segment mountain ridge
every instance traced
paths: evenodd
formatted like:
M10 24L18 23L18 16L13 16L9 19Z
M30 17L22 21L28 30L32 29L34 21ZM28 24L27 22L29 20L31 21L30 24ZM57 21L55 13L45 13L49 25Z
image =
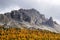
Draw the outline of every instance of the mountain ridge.
M52 31L54 32L60 32L60 31L59 31L60 27L56 27L59 26L60 26L60 25L59 25L55 22L54 22L52 17L49 18L49 19L45 17L46 16L40 13L40 12L35 9L20 9L18 10L14 10L10 12L2 14L0 14L0 23L4 25L6 27L4 28L14 27L15 26L17 28L22 28L21 25L25 25L26 28L34 28L39 29L37 28L42 29ZM58 28L59 28L59 29L58 30Z

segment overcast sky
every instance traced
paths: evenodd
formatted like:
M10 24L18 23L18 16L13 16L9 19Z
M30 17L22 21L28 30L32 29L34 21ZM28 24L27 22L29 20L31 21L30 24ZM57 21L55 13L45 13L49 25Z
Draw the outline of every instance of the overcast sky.
M59 23L60 19L60 0L0 0L0 13L8 12L9 11L16 9L16 10L22 8L33 8L37 9L40 13L46 15L44 16L48 17L52 16L53 17L55 21L56 19Z

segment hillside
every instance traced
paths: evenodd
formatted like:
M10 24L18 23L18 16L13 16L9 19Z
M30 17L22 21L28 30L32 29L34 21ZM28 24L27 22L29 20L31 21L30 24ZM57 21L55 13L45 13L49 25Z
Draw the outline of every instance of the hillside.
M60 34L52 32L46 30L42 30L36 29L38 30L31 30L27 29L23 28L25 29L15 28L5 28L2 26L0 26L0 40L60 40Z

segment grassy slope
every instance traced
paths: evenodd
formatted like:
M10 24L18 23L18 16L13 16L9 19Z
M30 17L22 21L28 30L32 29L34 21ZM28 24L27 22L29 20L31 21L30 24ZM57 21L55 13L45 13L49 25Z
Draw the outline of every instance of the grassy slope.
M0 40L60 40L60 34L56 34L56 33L44 30L34 30L24 29L12 28L7 29L0 26Z

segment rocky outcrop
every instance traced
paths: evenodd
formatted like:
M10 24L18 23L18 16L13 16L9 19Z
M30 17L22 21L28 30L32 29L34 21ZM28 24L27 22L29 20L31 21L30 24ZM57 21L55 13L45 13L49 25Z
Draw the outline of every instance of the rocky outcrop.
M60 25L56 24L58 23L52 20L54 19L52 17L48 18L50 19L46 18L45 17L42 13L41 15L40 12L35 9L21 9L17 10L14 10L10 12L2 14L0 14L0 25L3 25L5 29L6 28L13 28L11 27L15 28L13 27L18 28L24 29L22 28L32 29L30 30L39 29L40 31L40 29L44 30L48 30L54 32L59 32L60 34Z
M28 22L32 24L36 24L39 25L44 21L46 21L46 19L44 15L39 13L37 10L33 9L18 9L20 10L16 10L9 12L11 13L5 13L4 15L8 17L9 19L13 19L13 20L21 22L24 21Z
M52 17L50 17L48 21L45 23L50 26L54 26L54 23Z
M0 14L0 23L4 24L8 22L9 22L9 18L6 16L2 14Z
M44 25L53 26L54 26L54 22L56 24L53 20L53 18L51 17L46 21L41 23Z
M40 26L41 25L45 25L54 26L54 22L51 16L49 19L45 18L46 17L42 14L40 14L40 12L34 9L20 9L18 10L14 10L8 13L2 14L0 14L0 24L1 22L6 23L10 23L8 22L13 20L19 23L22 22L27 22L31 24Z

